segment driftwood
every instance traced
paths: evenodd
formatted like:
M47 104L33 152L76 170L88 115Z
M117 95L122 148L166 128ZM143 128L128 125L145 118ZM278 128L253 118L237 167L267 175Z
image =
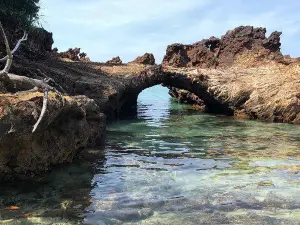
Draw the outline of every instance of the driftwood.
M43 104L42 108L41 113L36 123L34 124L32 132L35 132L43 118L47 109L48 97L48 92L53 91L57 93L62 97L60 92L53 87L48 84L50 83L55 84L62 90L63 90L60 86L55 83L53 79L48 78L45 74L46 78L42 80L34 79L10 73L9 73L12 63L13 59L13 55L17 50L22 42L27 40L28 35L25 31L23 36L17 43L14 49L10 51L10 48L8 40L1 22L0 23L0 31L4 39L7 54L4 58L0 59L0 61L6 62L4 69L0 71L0 78L8 77L10 81L14 84L14 86L18 87L18 90L29 91L41 91L44 93L43 100Z

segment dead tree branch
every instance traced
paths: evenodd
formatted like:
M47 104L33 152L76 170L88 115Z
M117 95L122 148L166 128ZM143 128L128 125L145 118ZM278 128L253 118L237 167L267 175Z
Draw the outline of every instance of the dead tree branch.
M22 42L27 40L28 36L28 35L25 31L24 34L22 38L18 40L18 41L15 47L11 52L12 55L14 55L14 54L18 49L20 46L20 45ZM8 58L8 56L6 56L2 58L1 57L0 62L5 62ZM3 36L3 33L2 34Z
M6 64L3 70L0 71L0 76L4 74L8 74L9 71L12 64L13 56L10 49L8 40L7 39L4 29L1 22L0 23L0 31L4 39L5 47L6 45L7 57L6 55L7 59Z
M43 99L43 103L40 115L36 123L34 124L32 132L33 133L36 131L46 112L49 94L49 91L53 91L59 94L63 101L64 100L60 92L53 87L49 85L49 83L56 84L54 80L48 77L42 80L34 79L23 76L18 75L9 73L12 64L13 58L13 54L19 47L22 42L27 40L28 36L26 32L24 34L22 38L18 42L15 48L11 52L8 40L1 22L0 23L0 31L4 39L7 54L4 58L0 59L1 62L6 60L6 64L3 70L0 71L0 79L7 76L17 89L18 90L27 91L38 90L44 93ZM58 85L60 89L64 90L63 89Z
M43 100L43 104L41 112L39 118L33 127L32 133L34 133L38 127L38 126L42 120L46 112L48 100L48 91L50 90L45 90Z

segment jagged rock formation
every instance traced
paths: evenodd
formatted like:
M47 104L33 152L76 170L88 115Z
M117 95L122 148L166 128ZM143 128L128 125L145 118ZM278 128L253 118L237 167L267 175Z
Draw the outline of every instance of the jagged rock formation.
M79 61L88 62L91 60L87 57L87 54L83 52L81 54L81 49L79 48L70 48L65 52L58 53L57 54L58 50L57 48L54 48L52 52L58 57L65 59L68 59L72 61Z
M280 51L280 32L274 32L267 38L265 37L266 29L262 28L254 28L249 26L243 27L243 26L227 32L220 40L214 37L191 45L174 44L169 46L163 61L164 71L171 73L178 73L190 79L192 83L198 84L192 92L202 99L208 107L208 111L215 111L213 108L219 108L217 111L222 112L226 107L229 114L258 119L277 122L300 123L300 81L300 59L294 59L282 55ZM215 100L215 104L210 104L211 100ZM201 89L200 93L197 89Z
M59 57L64 58L71 59L73 61L79 61L79 58L80 48L73 48L75 49L70 48L65 52L58 53L58 55Z
M163 62L163 66L184 67L198 67L205 68L228 67L233 66L241 55L251 53L253 65L254 66L261 60L275 60L278 62L285 60L280 51L280 38L281 32L273 32L268 39L265 36L266 32L266 28L254 28L250 26L242 26L229 31L220 39L213 37L203 40L192 45L175 44L168 46Z
M112 59L107 61L106 63L109 64L122 64L122 61L118 55L117 57L113 57Z
M108 64L76 61L69 62L60 60L55 57L50 57L52 53L43 53L44 58L31 57L24 44L21 53L16 56L11 72L33 78L41 79L49 76L64 89L70 97L64 97L66 102L64 106L52 93L45 119L41 125L39 135L28 132L36 120L36 112L40 112L42 96L39 92L28 96L16 92L15 87L4 79L0 79L0 122L1 126L0 151L0 170L3 178L20 177L27 178L50 168L54 165L70 161L79 151L89 144L95 143L97 139L104 131L103 113L110 118L129 112L136 104L139 93L146 88L162 83L167 86L176 87L173 92L174 96L180 93L179 99L184 102L192 100L207 112L214 112L271 121L300 124L300 60L283 56L280 52L280 32L273 32L268 39L265 35L265 29L249 27L240 27L228 32L220 39L213 37L191 45L185 45L177 44L169 46L162 66L148 65L134 63L120 65L120 59L116 58ZM55 148L49 143L56 142ZM37 162L42 161L42 166Z
M134 63L148 65L155 65L155 59L153 54L151 53L146 53L142 56L137 57L134 61L131 62Z
M18 52L16 56L19 57L25 58L30 60L43 59L48 57L52 55L53 34L49 32L42 28L34 28L29 32L29 37L26 43L22 43L19 51ZM19 38L23 35L22 31L21 31L10 30L8 26L8 28L5 28L6 34L8 38L10 41L11 46L15 46ZM5 46L3 40L3 38L0 38L0 58L4 57L6 55L5 52Z

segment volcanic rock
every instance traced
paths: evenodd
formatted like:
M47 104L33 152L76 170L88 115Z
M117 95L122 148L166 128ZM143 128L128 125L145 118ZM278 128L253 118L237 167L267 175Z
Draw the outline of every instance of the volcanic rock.
M198 97L197 95L186 90L180 89L174 87L170 87L169 90L169 94L179 102L181 103L188 104L192 105L194 109L196 109L199 111L203 112L207 112L207 108L203 100Z
M3 76L0 81L0 137L0 179L22 178L27 179L43 173L54 166L70 161L88 145L97 143L97 139L105 132L104 117L112 118L126 114L136 107L138 95L145 89L161 83L167 86L176 88L172 92L185 102L196 103L203 106L206 112L212 112L230 115L235 115L240 118L246 117L268 121L300 124L300 59L283 56L280 51L280 32L274 32L266 39L264 28L240 27L228 32L220 39L212 37L190 45L175 44L168 47L162 66L139 64L135 63L122 65L120 58L116 58L108 63L80 62L71 62L60 60L54 57L47 58L31 57L39 54L24 50L15 58L10 72L16 74L38 79L50 77L66 91L64 98L64 104L57 94L51 92L46 115L36 133L31 134L32 126L36 121L42 106L43 94L36 92L28 94L17 92L16 87ZM28 58L18 56L30 54Z
M155 65L155 59L153 54L151 53L146 53L142 56L137 57L134 61L131 62L134 63L148 65Z
M0 100L0 179L8 180L15 179L31 179L50 169L52 166L72 161L75 156L93 141L102 136L105 125L105 116L101 114L98 107L94 101L84 96L72 98L66 96L62 98L54 93L50 93L48 104L47 111L37 131L32 134L32 129L41 110L43 99L43 94L36 92L20 92L16 94L1 94Z
M117 57L113 57L112 59L107 61L106 63L109 64L122 64L122 61L118 55Z
M273 32L267 39L265 36L266 32L266 28L254 28L250 26L241 26L229 31L220 39L213 37L209 39L205 39L192 45L174 44L168 46L163 62L163 66L184 67L198 67L205 68L228 67L232 66L236 61L238 56L248 52L252 53L253 61L257 61L262 58L265 59L274 59L281 60L283 57L280 51L280 38L281 32Z
M80 48L70 48L65 52L58 53L58 56L62 58L69 59L73 61L80 61L80 57L79 56L80 52Z
M281 32L273 32L267 39L265 36L266 28L254 28L250 26L241 26L227 32L221 39L213 38L203 40L192 45L188 45L176 44L168 46L166 54L163 61L163 69L165 73L177 74L185 77L186 89L196 94L199 98L203 100L209 111L224 113L227 108L226 114L235 115L240 118L245 117L275 122L300 123L300 102L299 98L300 94L300 59L283 56L280 51L280 38ZM187 87L188 82L193 84ZM172 86L169 81L168 85Z

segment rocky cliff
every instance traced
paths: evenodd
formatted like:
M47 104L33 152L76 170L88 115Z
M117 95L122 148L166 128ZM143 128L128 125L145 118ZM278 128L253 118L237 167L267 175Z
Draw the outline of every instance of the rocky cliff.
M237 116L276 122L300 123L300 59L282 55L280 51L280 32L273 32L268 38L265 36L266 28L254 28L250 26L242 26L229 31L220 39L213 37L203 40L192 45L175 44L168 46L163 62L164 72L175 73L180 74L188 79L193 83L198 84L194 91L208 106L208 111L213 111L222 113L222 110L214 110L213 108L217 106L223 106L229 113ZM213 100L215 100L216 105L208 104ZM203 89L199 92L197 88Z
M43 94L39 92L24 92L2 77L0 83L0 179L31 178L48 170L53 166L70 161L87 146L95 144L105 131L105 117L112 118L128 113L135 109L138 95L144 89L162 83L170 88L172 95L181 101L197 105L201 111L246 117L270 121L300 124L300 60L284 56L280 53L280 32L273 32L269 38L265 37L266 30L262 28L244 27L240 27L228 32L220 39L212 37L191 45L176 44L168 46L162 65L153 65L155 61L153 55L149 54L139 57L132 63L124 64L117 58L107 63L99 63L77 60L80 56L72 49L70 56L76 60L63 60L51 47L53 42L51 34L44 31L44 35L35 36L30 34L29 37L43 40L31 40L38 45L24 43L19 53L15 55L13 65L10 72L35 79L51 78L66 91L61 95L50 91L49 105L44 118L39 128L35 133L31 133L32 127L36 122L42 107Z
M228 68L237 65L245 67L254 67L271 61L288 64L290 60L288 57L285 57L281 54L280 49L281 44L280 39L281 32L273 32L268 38L265 36L266 32L266 28L255 28L251 26L241 26L228 31L221 39L214 37L197 42L191 45L175 44L169 45L163 60L163 66L184 67L218 68ZM241 57L247 57L248 61L246 65L242 65L240 61Z

